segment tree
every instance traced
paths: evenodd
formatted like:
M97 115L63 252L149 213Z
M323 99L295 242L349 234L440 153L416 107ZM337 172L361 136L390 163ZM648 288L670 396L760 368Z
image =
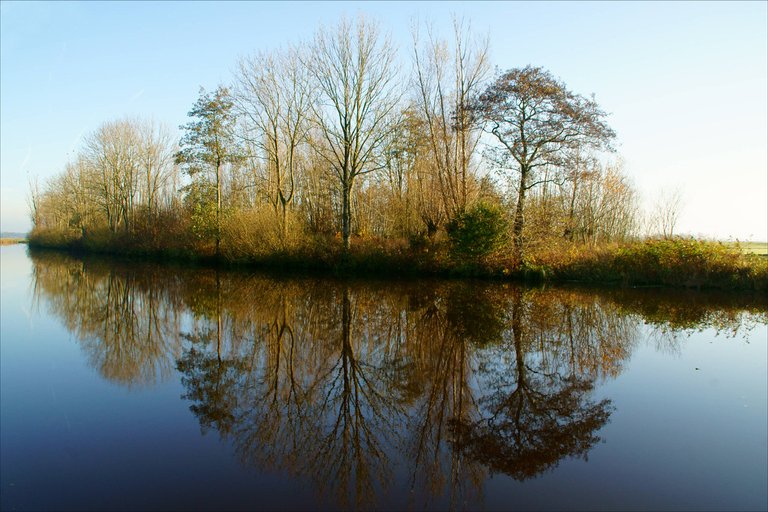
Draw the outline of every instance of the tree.
M679 188L671 190L662 190L653 206L653 210L650 216L650 230L660 235L665 238L672 238L680 214L682 203L682 194Z
M88 175L86 179L104 214L109 228L112 232L116 232L121 225L125 232L131 231L134 218L134 205L138 195L139 181L139 139L135 120L119 120L105 123L86 138L82 161L78 167Z
M28 182L29 190L26 197L27 206L28 206L33 228L41 226L42 220L42 214L41 207L42 195L40 189L38 176L35 175L34 177L28 176Z
M426 133L446 216L450 219L464 211L468 205L473 185L471 161L479 140L477 123L467 108L479 92L490 68L488 60L489 44L487 39L476 42L471 42L469 26L465 27L464 22L454 19L454 42L450 52L447 42L435 39L430 29L427 43L421 48L417 27L413 31L413 56L416 73L416 85L419 109L426 122Z
M551 175L539 177L537 172L546 168L559 168L570 152L583 148L610 149L609 144L616 134L605 122L606 115L593 99L587 99L568 90L564 84L542 68L527 66L509 70L498 77L483 93L475 105L474 112L486 122L485 129L499 141L500 147L494 152L496 162L503 170L516 170L519 174L517 201L513 224L514 252L518 263L523 261L523 235L526 192L534 186L553 179Z
M234 127L233 102L227 88L220 86L212 93L207 93L201 88L199 97L187 116L196 119L181 127L185 132L180 144L181 149L176 155L176 162L185 166L187 173L193 177L212 175L215 189L216 200L215 217L215 247L217 258L220 254L222 202L222 175L225 165L237 163L241 157L234 139Z
M396 88L397 75L394 62L395 51L388 38L382 38L377 25L360 18L355 25L344 19L332 30L319 30L310 51L304 58L319 99L313 106L315 122L321 143L315 148L332 169L339 183L342 203L342 232L344 251L349 251L352 217L351 197L356 178L377 169L378 150L384 145L387 135L392 128L390 115L398 104L400 95Z
M280 209L281 217L281 233L285 237L286 223L286 209L294 198L297 181L296 174L300 163L299 146L304 143L309 128L310 100L306 69L301 63L296 49L284 51L258 54L241 60L236 78L237 86L235 97L238 112L242 114L246 121L245 138L260 151L267 163L268 172L267 185L269 200L276 212Z
M636 233L637 195L629 179L623 171L622 161L602 165L597 159L577 155L573 162L566 167L566 179L560 189L565 219L563 233L564 237L570 241L579 240L583 243L608 242L626 239Z
M144 197L147 220L151 225L159 207L159 199L175 171L173 164L174 146L171 141L171 136L166 126L149 121L137 123L138 137L138 157L142 178L141 192Z

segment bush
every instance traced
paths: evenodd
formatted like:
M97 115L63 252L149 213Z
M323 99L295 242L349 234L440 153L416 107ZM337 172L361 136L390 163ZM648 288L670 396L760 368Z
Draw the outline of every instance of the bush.
M69 228L65 229L59 228L39 228L35 227L31 232L29 236L29 242L30 246L53 248L73 247L80 239L80 231Z
M478 202L468 210L456 216L447 226L447 231L450 242L452 256L458 260L469 260L473 262L477 262L491 254L503 244L507 231L507 223L503 212L499 206L483 202Z
M231 212L223 217L221 234L222 248L222 255L226 260L235 261L262 260L269 257L283 255L294 252L300 247L307 243L300 221L296 213L290 210L286 212L286 233L282 234L280 213L269 207Z

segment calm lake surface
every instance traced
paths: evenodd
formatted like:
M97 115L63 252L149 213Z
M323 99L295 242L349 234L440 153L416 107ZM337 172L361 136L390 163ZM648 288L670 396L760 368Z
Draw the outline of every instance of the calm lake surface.
M0 252L2 268L0 366L0 506L3 510L104 509L563 509L764 510L768 508L768 307L765 296L638 290L531 289L506 284L458 281L348 281L314 278L287 279L255 274L76 258L56 253L28 253L26 246L3 246Z

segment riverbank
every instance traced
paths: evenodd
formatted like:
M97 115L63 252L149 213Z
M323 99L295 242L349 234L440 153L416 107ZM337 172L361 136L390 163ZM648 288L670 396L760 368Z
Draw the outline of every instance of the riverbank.
M344 254L340 241L333 237L318 236L284 248L266 248L223 243L218 258L211 244L183 242L179 239L101 233L88 236L39 231L30 234L29 247L64 250L77 253L107 254L127 259L148 259L189 264L268 269L286 272L331 274L341 276L488 278L513 281L562 283L567 282L626 287L633 286L660 286L681 288L768 291L768 257L743 252L738 245L690 238L652 239L597 246L561 243L536 248L522 265L515 263L504 250L478 260L455 258L447 240L379 240L371 238L355 238L350 251Z
M22 238L0 238L0 245L5 245L22 244L27 242L27 240Z

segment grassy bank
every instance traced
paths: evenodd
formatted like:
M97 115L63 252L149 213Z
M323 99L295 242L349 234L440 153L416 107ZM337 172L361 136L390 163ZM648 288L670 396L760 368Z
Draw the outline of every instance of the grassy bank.
M26 243L27 241L26 239L22 238L0 238L0 245L11 245L15 244Z
M651 239L618 245L608 245L596 248L574 247L557 253L543 252L536 260L535 266L555 281L576 281L594 283L616 283L634 286L661 286L768 291L768 258L745 252L733 244L687 238Z
M516 264L504 249L486 258L474 260L456 256L448 240L443 238L410 240L381 240L357 237L348 253L344 255L339 238L330 236L303 237L300 243L277 244L266 241L262 244L235 239L222 240L221 255L216 258L213 245L171 233L160 236L135 236L102 232L88 234L35 231L30 235L30 246L62 249L82 253L105 253L127 258L267 268L294 272L329 273L340 275L476 277L542 282L573 282L619 286L664 286L681 288L768 291L768 258L747 252L732 244L686 238L656 239L598 246L559 243L541 246L533 250L524 265Z

